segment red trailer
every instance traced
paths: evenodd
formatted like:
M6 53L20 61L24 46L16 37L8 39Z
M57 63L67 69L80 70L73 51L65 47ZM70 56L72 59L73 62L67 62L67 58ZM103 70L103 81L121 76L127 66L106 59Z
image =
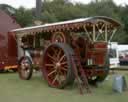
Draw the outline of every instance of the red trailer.
M16 21L7 14L4 12L0 10L0 71L12 69L12 70L16 70L17 68L17 52L16 43L14 35L13 35L9 33L8 32L13 29L20 28L20 25L16 23Z

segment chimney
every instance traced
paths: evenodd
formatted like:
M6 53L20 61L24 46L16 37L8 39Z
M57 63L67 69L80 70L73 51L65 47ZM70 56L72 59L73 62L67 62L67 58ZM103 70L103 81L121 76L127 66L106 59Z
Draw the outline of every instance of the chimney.
M42 2L42 0L36 0L36 10L35 14L36 12L36 17L39 18L40 18L41 14Z

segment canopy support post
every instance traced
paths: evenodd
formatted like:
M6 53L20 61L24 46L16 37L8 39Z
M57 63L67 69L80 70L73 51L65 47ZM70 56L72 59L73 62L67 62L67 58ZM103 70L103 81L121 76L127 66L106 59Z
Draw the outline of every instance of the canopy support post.
M107 31L108 33L107 24L105 24L105 25L105 41L107 41L108 40L107 35L108 34Z
M95 43L96 38L95 40L96 35L95 24L93 24L93 40Z
M108 42L110 42L114 35L117 30L116 27L113 31L111 36Z
M86 28L86 25L83 26L85 33L86 31L86 34L90 40L91 41L92 41L91 37L88 35L90 35Z

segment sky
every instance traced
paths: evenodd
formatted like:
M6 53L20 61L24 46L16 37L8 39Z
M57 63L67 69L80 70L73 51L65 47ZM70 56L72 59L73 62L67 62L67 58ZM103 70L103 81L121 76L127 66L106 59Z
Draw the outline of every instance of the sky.
M21 7L19 6L24 6L26 8L31 8L35 7L35 4L36 0L0 0L0 4L8 4L16 8ZM128 4L128 0L114 0L114 2L118 5L123 5ZM88 3L93 0L71 0L71 1L84 3Z

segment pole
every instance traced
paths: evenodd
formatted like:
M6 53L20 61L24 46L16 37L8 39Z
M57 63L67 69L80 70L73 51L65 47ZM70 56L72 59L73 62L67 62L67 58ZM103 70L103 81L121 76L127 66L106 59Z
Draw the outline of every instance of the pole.
M42 0L36 0L36 17L39 18L40 18L41 14L42 2Z

